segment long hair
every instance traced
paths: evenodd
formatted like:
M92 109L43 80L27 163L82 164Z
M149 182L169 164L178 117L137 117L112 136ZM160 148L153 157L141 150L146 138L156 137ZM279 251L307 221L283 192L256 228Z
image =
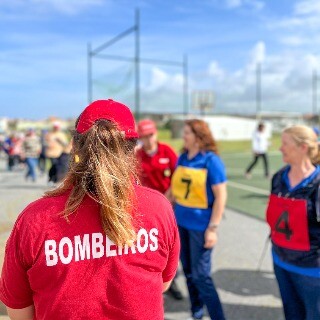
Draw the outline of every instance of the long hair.
M313 164L319 164L320 162L319 144L318 141L317 136L313 129L303 125L294 125L283 130L283 133L288 134L294 141L298 146L302 144L306 144L308 147L308 155L311 160Z
M136 171L136 162L134 153L135 139L131 140L126 140L124 136L113 122L106 120L99 120L94 124L90 130L82 134L75 132L73 134L73 147L71 153L71 160L69 170L62 184L56 189L46 193L47 196L57 196L71 190L68 200L62 213L63 217L67 219L72 213L76 212L86 195L94 199L100 206L100 215L103 229L106 235L117 245L130 245L136 236L135 229L133 222L133 211L135 204L134 182L137 176Z
M195 135L198 141L200 150L203 151L211 151L218 155L219 153L217 144L214 138L208 125L205 121L198 119L193 119L189 120L185 120L185 125L190 126L191 130Z

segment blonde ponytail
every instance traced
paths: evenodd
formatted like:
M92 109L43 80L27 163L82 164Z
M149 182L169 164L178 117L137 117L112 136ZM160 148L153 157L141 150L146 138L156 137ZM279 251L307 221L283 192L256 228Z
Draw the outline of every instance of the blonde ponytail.
M133 151L135 144L135 140L127 140L114 123L106 120L98 120L89 131L83 134L74 133L74 144L71 157L70 169L62 185L53 191L47 192L46 196L57 196L71 189L71 192L62 215L67 219L74 212L78 209L86 194L99 204L102 227L108 238L118 245L131 244L135 237L135 228L133 224L133 218L135 203L134 183L136 178L136 161Z

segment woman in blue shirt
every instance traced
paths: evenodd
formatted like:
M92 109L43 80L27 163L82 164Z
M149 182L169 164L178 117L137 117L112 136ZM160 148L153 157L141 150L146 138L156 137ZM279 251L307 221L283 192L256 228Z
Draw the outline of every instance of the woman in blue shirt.
M271 194L267 211L267 220L271 228L272 250L275 274L279 285L286 320L311 320L320 319L320 216L319 203L320 167L315 163L319 163L319 149L316 135L312 129L305 126L294 126L284 130L282 134L282 141L280 149L284 162L288 164L273 176Z
M204 311L202 307L206 306L211 319L220 320L225 320L220 300L211 277L211 253L217 241L217 230L225 208L227 194L226 189L226 179L225 167L217 153L217 146L208 126L204 121L195 119L186 121L183 131L184 151L178 159L177 167L172 178L171 191L175 201L175 212L181 240L181 252L180 257L186 278L191 304L192 319L202 319Z

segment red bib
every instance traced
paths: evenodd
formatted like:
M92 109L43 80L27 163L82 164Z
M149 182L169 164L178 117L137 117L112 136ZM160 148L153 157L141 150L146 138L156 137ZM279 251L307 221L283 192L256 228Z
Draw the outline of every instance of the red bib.
M271 239L278 246L289 249L303 251L310 251L310 243L308 230L307 209L307 201L302 199L296 199L279 197L273 194L271 194L269 198L269 202L266 214L266 218L271 230Z

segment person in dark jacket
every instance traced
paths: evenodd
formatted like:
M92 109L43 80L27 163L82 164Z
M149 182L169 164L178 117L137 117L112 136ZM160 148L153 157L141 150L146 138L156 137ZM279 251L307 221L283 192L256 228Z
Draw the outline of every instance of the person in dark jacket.
M284 162L288 164L273 176L271 192L267 212L267 220L271 230L272 252L275 273L281 295L286 320L311 320L320 319L320 206L319 201L320 185L319 149L316 135L312 129L305 126L293 126L284 130L282 134L282 143L280 149Z

